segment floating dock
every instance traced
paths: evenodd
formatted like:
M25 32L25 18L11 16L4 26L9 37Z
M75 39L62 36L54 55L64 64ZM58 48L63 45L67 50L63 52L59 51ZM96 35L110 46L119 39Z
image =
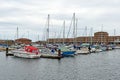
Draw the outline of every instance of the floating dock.
M6 48L0 48L0 51L6 51ZM9 52L11 50L14 50L14 48L8 48Z
M46 58L57 59L61 59L62 57L60 53L61 53L59 50L58 54L41 54L40 58ZM10 53L8 48L6 48L6 56L14 56L14 55L11 51Z
M52 54L54 55L50 54L41 54L41 56L39 57L44 58L48 58L55 59L59 59L63 57L61 56L56 55Z
M40 58L46 58L57 59L61 59L63 57L61 56L49 54L41 54ZM7 55L5 56L14 56L14 54L10 52L5 54Z
M14 56L14 54L9 52L10 53L6 53L6 56Z

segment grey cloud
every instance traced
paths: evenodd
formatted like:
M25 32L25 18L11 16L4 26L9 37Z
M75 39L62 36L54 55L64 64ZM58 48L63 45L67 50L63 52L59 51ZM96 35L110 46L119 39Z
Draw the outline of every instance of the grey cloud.
M1 26L17 26L18 24L19 23L9 22L2 22L1 20L0 25Z
M120 1L118 0L98 0L100 1L96 0L64 0L66 1L62 3L64 4L65 2L66 6L69 5L75 5L73 4L83 7L81 6L86 7L106 7L104 6L108 7L113 6L111 7L116 7L120 6L119 3L120 5ZM67 3L69 4L66 4Z
M17 8L11 8L13 9L9 8L11 9L7 8L9 9L0 9L0 17L15 16L16 14L17 16L21 14L17 14L22 11Z

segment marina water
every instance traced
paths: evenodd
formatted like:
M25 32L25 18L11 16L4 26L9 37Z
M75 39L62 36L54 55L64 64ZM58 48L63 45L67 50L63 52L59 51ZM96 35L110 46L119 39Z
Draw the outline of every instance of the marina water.
M44 58L36 59L27 59L19 58L11 56L6 57L5 54L5 52L0 52L0 80L119 80L120 78L120 51L119 49L115 49L117 50L108 51L97 53L93 53L86 55L77 55L74 57L70 57L59 59L61 60L55 59L48 59Z

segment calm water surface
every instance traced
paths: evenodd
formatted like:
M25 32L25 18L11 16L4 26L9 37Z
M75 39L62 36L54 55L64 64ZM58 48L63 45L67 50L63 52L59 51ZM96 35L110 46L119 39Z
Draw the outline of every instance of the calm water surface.
M10 56L6 57L5 54L5 52L0 52L0 80L119 80L120 78L120 50L112 50L114 51L110 51L98 53L94 53L86 55L78 55L74 57L62 58L61 60L53 59L39 58L41 59L28 59L18 58Z

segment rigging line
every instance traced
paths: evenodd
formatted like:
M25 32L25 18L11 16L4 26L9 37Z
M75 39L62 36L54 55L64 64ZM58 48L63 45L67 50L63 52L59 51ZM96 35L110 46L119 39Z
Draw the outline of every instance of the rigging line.
M83 32L83 36L87 36L87 27L86 25Z
M47 32L47 21L46 19L45 24L43 29L42 40L46 40L47 34L46 36Z
M49 29L48 24L49 24L48 20L48 16L46 21L45 28L45 34L46 42L49 37ZM49 14L48 15L49 17Z
M56 38L58 38L57 40L59 43L60 39L58 39L63 37L62 36L61 37L63 29L61 27L60 30L58 33ZM62 26L63 26L63 25L62 24Z
M85 27L82 34L82 36L85 36Z
M62 29L62 27L58 35L58 38L61 37Z
M72 19L70 25L69 30L67 35L67 39L68 37L71 29L72 23ZM73 17L72 18L73 20Z
M46 38L46 34L45 36L46 32L46 29L44 27L44 30L42 31L44 31L42 35L42 40L45 40Z

